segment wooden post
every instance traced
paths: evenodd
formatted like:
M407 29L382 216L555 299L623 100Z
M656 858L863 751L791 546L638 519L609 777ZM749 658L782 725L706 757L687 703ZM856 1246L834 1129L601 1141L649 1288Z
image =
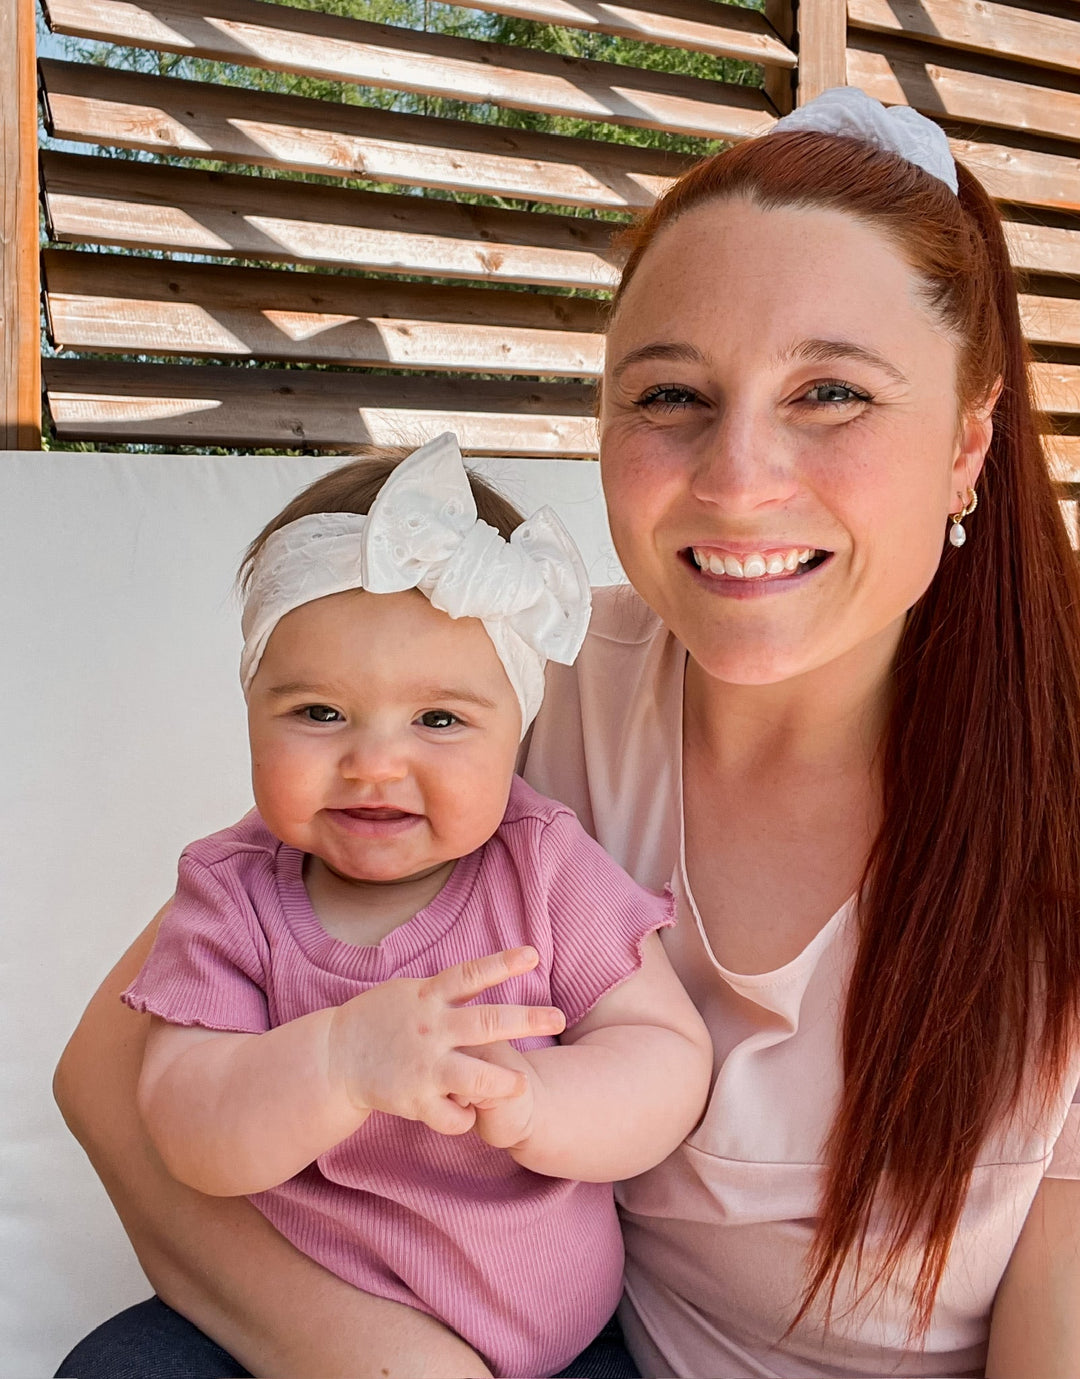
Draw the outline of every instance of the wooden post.
M795 100L798 70L766 66L765 71L765 89L778 114L783 115L792 111ZM765 0L765 16L783 42L790 48L795 47L795 17L793 0Z
M798 42L798 105L804 105L829 88L847 84L846 65L847 0L799 0L796 15Z
M40 325L38 249L37 126L34 0L0 0L0 449L39 449L41 444Z

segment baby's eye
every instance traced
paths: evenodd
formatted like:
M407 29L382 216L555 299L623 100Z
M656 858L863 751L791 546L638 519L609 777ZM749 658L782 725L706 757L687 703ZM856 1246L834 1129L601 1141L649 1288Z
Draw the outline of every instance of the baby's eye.
M343 721L343 717L339 711L327 705L309 705L303 707L300 711L301 716L310 722L327 723Z
M691 389L678 385L660 385L647 391L636 401L635 406L644 410L651 410L663 413L671 413L693 404L698 400L698 395Z
M871 401L870 395L840 381L825 381L812 386L800 399L821 405L832 406L849 404L855 402L865 403Z
M438 709L426 711L421 714L418 720L423 727L430 729L445 729L456 725L461 721L449 711Z

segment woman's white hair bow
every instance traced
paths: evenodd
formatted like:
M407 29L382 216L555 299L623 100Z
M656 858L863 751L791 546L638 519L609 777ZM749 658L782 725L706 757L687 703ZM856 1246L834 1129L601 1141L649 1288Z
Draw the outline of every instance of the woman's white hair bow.
M455 436L447 432L412 454L391 472L367 514L329 513L305 516L272 533L257 557L247 587L242 620L244 643L240 671L244 694L248 693L274 626L289 610L351 588L387 594L415 588L452 618L478 617L489 634L519 701L523 735L542 703L546 660L572 664L584 639L590 615L590 589L582 560L569 534L551 508L541 508L514 532L509 542L479 517Z

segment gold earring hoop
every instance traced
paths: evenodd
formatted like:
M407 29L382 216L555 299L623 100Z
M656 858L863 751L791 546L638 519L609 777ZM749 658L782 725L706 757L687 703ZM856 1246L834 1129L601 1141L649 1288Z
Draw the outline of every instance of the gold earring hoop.
M956 548L962 547L966 542L967 534L962 524L964 519L976 509L978 502L977 494L973 488L969 488L967 501L959 512L951 514L952 525L949 531L949 541Z

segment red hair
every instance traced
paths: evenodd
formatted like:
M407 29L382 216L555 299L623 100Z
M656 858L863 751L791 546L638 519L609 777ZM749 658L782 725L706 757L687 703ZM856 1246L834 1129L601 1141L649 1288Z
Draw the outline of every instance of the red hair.
M983 403L1003 380L982 480L984 497L962 553L945 543L940 570L907 619L894 668L894 698L882 746L884 815L860 889L858 946L843 1019L844 1090L826 1147L826 1177L799 1321L822 1293L831 1311L845 1262L861 1263L874 1220L873 1270L861 1295L892 1277L913 1248L921 1252L913 1296L913 1334L925 1333L980 1148L1013 1117L1058 1098L1080 1025L1080 577L1040 446L1013 276L997 211L975 178L960 166L958 192L898 157L857 140L801 131L749 141L693 167L623 238L629 254L614 310L657 234L682 214L712 200L740 197L763 209L805 206L838 210L883 233L916 271L929 309L957 340L959 407Z

